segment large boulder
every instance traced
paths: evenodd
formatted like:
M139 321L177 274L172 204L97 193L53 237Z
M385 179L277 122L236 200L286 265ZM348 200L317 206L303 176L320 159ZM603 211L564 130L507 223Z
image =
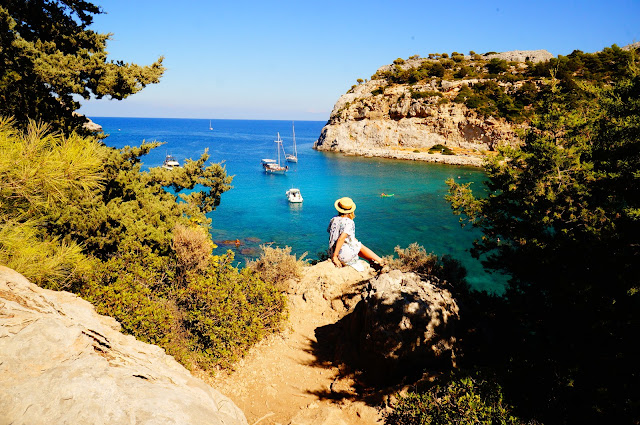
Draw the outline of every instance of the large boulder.
M231 400L192 375L161 349L120 333L120 325L112 318L98 315L89 303L70 293L46 290L38 287L13 270L0 266L0 424L176 424L243 425L247 424L244 414Z
M425 369L439 366L450 367L455 361L455 325L459 318L459 308L450 292L438 285L434 277L427 281L414 273L408 273L394 270L371 280L367 286L362 299L351 316L347 328L347 338L355 344L355 354L362 369L366 370L369 379L377 383L384 384L421 373Z

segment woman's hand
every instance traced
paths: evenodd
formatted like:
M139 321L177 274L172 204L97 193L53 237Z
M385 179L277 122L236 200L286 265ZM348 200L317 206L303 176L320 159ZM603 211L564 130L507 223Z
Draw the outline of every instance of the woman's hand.
M342 267L342 263L341 262L337 257L332 257L332 261L335 266L338 267Z

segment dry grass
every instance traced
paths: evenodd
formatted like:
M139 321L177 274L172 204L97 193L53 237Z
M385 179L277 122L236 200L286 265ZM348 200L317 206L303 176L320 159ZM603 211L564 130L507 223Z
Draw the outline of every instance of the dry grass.
M253 261L247 262L247 267L257 273L263 281L274 284L279 290L283 292L287 290L287 282L291 279L299 279L302 275L302 269L309 264L305 258L307 253L302 254L300 258L296 258L296 254L291 254L291 247L287 246L285 248L271 247L270 244L260 245L262 252L259 258Z
M436 255L427 253L424 248L416 243L411 243L405 250L397 246L394 249L399 258L388 257L384 258L391 269L397 269L406 272L412 272L428 274L432 274L438 266L438 258Z
M209 259L214 245L206 229L199 227L188 227L178 223L173 230L173 240L172 245L176 255L179 266L185 271L192 271L205 270L209 264Z

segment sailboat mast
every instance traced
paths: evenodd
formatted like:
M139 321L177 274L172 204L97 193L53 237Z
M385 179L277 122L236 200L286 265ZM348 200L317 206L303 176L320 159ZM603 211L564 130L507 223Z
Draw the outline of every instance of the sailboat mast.
M278 136L276 141L277 145L278 165L279 167L280 165L280 138L279 133L278 131L277 136Z
M293 137L293 148L294 152L293 154L297 159L297 151L295 135L295 127L293 122L292 121Z

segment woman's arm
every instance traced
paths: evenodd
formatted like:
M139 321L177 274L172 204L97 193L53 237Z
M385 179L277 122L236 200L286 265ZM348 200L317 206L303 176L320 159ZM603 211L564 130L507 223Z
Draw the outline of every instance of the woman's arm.
M342 263L341 262L338 258L340 250L347 236L347 233L342 233L336 242L333 252L332 258L332 262L338 267L342 267Z

